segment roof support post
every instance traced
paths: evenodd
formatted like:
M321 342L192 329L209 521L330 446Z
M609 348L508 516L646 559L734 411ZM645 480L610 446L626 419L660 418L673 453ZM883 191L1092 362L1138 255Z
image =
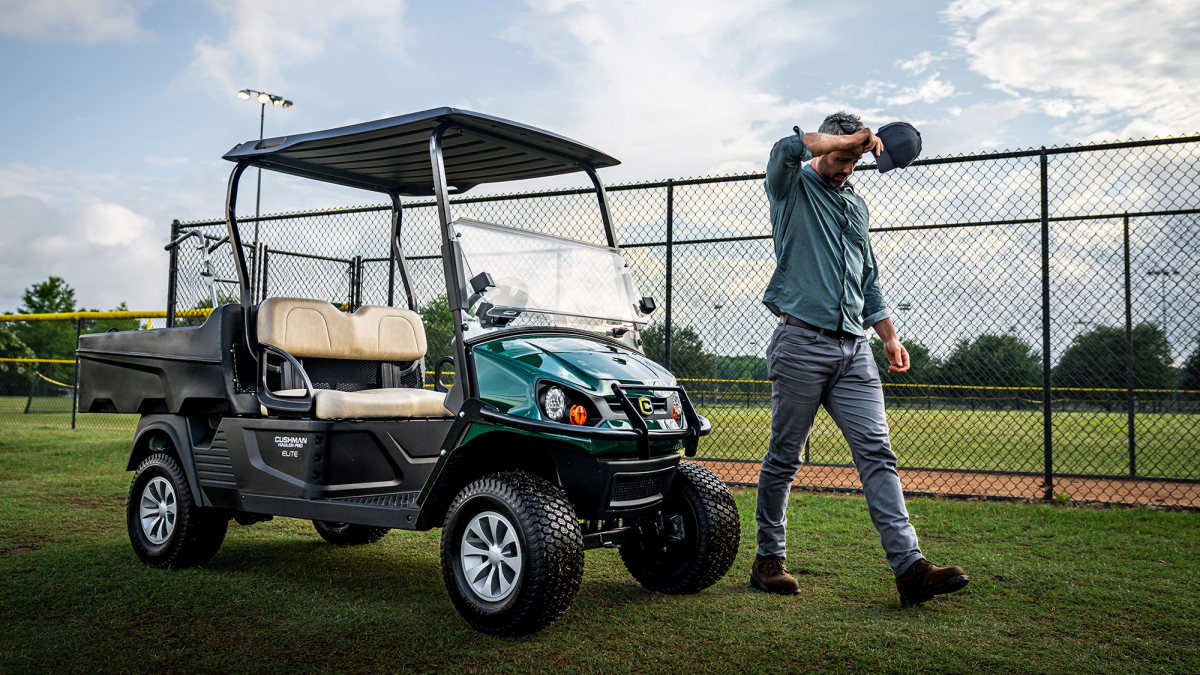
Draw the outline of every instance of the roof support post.
M407 307L412 311L418 311L406 258L404 254L401 237L402 231L402 203L398 192L392 190L389 194L393 204L391 226L391 257L394 263L389 266L389 289L388 294L389 306L394 306L394 274L398 267L407 302Z
M467 310L465 306L468 296L460 265L463 260L460 245L452 232L447 179L442 146L443 136L453 125L443 123L430 135L430 153L434 191L442 238L442 257L449 307L453 319L455 382L451 394L447 396L446 407L454 411L463 401L477 396L471 364L467 360L464 339L467 325L465 319Z
M239 279L244 328L243 337L245 344L252 357L257 358L251 339L251 326L250 315L254 300L250 283L250 275L236 219L236 207L239 181L242 174L247 167L248 163L238 162L230 176L227 189L226 210L227 229Z
M588 164L581 163L581 165L593 183L596 189L602 221L607 239L608 246L612 248L617 248L617 241L613 224L611 218L609 204L606 191L595 169Z

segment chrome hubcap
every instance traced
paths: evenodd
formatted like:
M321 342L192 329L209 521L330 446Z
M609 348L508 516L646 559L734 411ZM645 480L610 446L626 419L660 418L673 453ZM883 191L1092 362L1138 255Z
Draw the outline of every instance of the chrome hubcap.
M522 551L514 528L504 516L492 511L485 511L474 517L464 531L461 543L461 561L464 575L473 592L482 599L492 602L502 600L511 594L520 578L522 567Z
M175 528L177 517L177 506L175 492L170 482L162 477L155 477L149 481L143 490L140 502L140 519L144 534L154 544L162 544L170 538Z

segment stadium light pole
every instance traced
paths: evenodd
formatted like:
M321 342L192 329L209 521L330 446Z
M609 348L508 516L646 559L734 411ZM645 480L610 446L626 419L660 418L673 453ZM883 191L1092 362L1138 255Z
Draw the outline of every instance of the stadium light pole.
M1177 276L1179 272L1171 268L1162 268L1158 269L1152 269L1145 273L1149 276L1158 276L1160 279L1160 288L1161 300L1160 304L1161 318L1162 323L1161 326L1165 336L1168 332L1166 318L1166 288L1165 286L1167 277L1172 276Z
M292 101L276 95L252 89L244 89L239 91L237 95L243 100L249 100L253 98L261 104L260 115L260 141L264 139L265 117L265 107L268 103L288 109L294 105ZM259 238L259 227L258 218L260 214L261 192L261 168L259 168L257 179L254 242L257 246Z

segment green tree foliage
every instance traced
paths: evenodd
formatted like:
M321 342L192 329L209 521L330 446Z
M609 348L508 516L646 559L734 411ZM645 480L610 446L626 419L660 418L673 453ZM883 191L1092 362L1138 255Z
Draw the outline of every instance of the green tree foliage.
M673 325L671 333L672 339L672 356L671 371L677 378L685 380L710 380L715 377L716 361L714 354L705 351L703 341L694 329L686 326L682 327ZM665 365L665 329L662 323L657 322L647 325L640 334L646 356L661 365Z
M953 385L1023 387L1038 386L1042 381L1042 365L1040 356L1030 345L1013 335L982 334L971 340L960 340L941 368L943 382Z
M873 336L870 340L872 352L880 373L881 382L888 383L933 384L940 382L940 364L936 358L932 357L928 348L913 340L902 339L901 343L909 353L910 361L910 370L904 373L888 373L889 363L881 340Z
M22 314L63 313L76 311L75 296L75 291L67 284L63 278L51 275L45 282L32 285L23 292L23 305L15 312Z
M453 320L446 295L442 295L419 307L418 312L425 329L428 347L425 359L427 369L431 370L436 361L445 356L453 356L451 342L454 336Z
M0 395L21 395L26 393L36 364L7 361L0 361ZM36 358L33 350L22 342L13 329L11 324L0 324L0 358L7 359Z
M1200 343L1188 358L1180 372L1181 380L1181 388L1189 390L1200 391Z
M75 321L32 321L13 324L13 330L20 341L33 351L35 357L42 359L74 359L76 332ZM75 292L61 277L51 276L44 282L34 284L25 290L22 297L23 303L14 313L21 314L66 313L77 311ZM48 377L65 382L73 375L73 365L59 364L38 364L34 367Z
M736 356L716 356L716 375L718 379L729 380L740 380L763 381L767 380L768 374L767 362L765 358L751 355L740 355Z
M1123 327L1101 326L1076 336L1053 370L1055 387L1124 389L1126 385L1125 331ZM1136 386L1140 388L1169 389L1175 386L1175 370L1173 366L1168 339L1163 329L1154 324L1144 323L1135 327L1132 332L1133 366Z

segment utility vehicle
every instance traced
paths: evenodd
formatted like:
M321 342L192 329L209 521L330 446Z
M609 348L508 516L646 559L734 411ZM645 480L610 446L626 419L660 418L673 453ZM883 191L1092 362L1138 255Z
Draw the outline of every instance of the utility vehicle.
M242 301L217 307L201 326L81 336L81 411L141 413L127 468L134 471L127 511L128 534L137 557L154 568L203 564L217 552L231 519L245 525L279 516L312 520L321 537L336 544L372 544L392 529L442 529L441 562L446 589L459 612L480 632L515 636L538 630L564 615L580 585L585 549L616 546L631 575L648 589L673 594L695 593L717 582L731 567L741 536L736 508L727 487L708 468L687 461L710 428L670 372L644 356L638 335L656 304L640 295L619 249L599 169L619 162L576 141L518 123L450 107L340 128L239 144L224 156L235 164L229 179L225 215ZM236 209L239 179L251 166L387 194L393 204L389 247L407 300L405 307L363 305L348 311L316 298L269 297L255 304ZM485 183L585 172L594 185L604 246L451 216L450 197ZM435 363L432 389L425 387L426 338L402 244L403 196L432 196L436 201L446 295L453 320L452 355Z

